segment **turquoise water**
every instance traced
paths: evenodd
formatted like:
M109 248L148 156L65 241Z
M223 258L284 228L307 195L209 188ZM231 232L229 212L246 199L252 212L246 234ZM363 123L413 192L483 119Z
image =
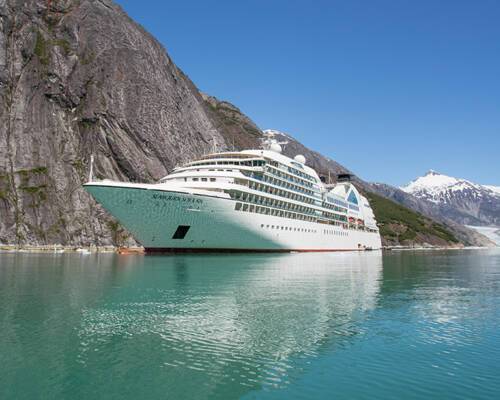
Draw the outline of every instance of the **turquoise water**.
M417 252L256 255L211 255L139 256L56 254L0 253L0 399L404 399L500 399L500 251L466 250Z

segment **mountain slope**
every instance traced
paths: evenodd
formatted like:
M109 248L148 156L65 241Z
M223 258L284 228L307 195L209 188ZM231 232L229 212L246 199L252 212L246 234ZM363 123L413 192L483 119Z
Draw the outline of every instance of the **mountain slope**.
M283 153L288 156L293 157L298 154L304 155L308 165L314 168L318 173L326 178L330 177L332 182L336 180L337 174L347 173L352 174L353 183L369 198L377 221L382 224L381 233L384 246L405 245L419 245L426 244L438 246L455 246L459 240L468 245L492 245L490 241L473 231L447 220L436 222L425 213L429 210L420 206L423 202L403 192L405 197L414 199L415 204L407 203L418 212L411 210L406 206L399 204L397 196L393 199L389 193L382 191L375 185L365 182L348 169L333 160L305 147L290 135L276 130L272 130L277 140L286 143L283 147Z
M482 186L490 190L495 195L500 196L500 187L498 186L486 185L484 185Z
M416 197L400 189L386 184L374 183L370 185L372 191L403 206L434 220L444 225L449 230L463 243L470 246L494 246L494 243L486 237L478 232L462 225L443 215L443 210L445 206L439 205Z
M225 101L221 101L214 97L202 93L202 97L205 101L207 112L213 122L215 127L222 136L227 144L229 148L236 148L240 149L255 148L259 146L262 133L253 121L241 112L237 107L230 103ZM216 150L220 150L217 146Z
M418 198L435 204L441 208L442 215L460 224L477 225L500 225L500 196L496 187L483 186L466 180L443 175L431 170L423 176L416 179L401 189L413 195Z
M475 230L481 234L487 237L492 241L498 246L500 246L500 228L498 227L490 227L472 226L468 226L468 228Z
M86 181L90 154L95 156L95 176L99 178L152 182L162 177L176 165L211 151L213 147L220 149L257 147L260 142L261 130L234 105L201 93L185 74L173 63L163 47L110 0L63 0L48 2L33 0L0 0L0 243L37 244L56 243L78 245L121 243L127 235L114 220L97 205L80 187ZM304 146L284 133L282 138L289 141L284 152L291 157L299 153L306 157L308 164L326 176L349 171L336 162ZM355 177L355 182L363 191L376 191L373 186Z
M368 191L366 194L374 211L383 239L384 245L401 245L430 244L438 246L442 246L457 245L459 241L452 232L442 224L437 223L431 219L400 205L394 203L384 197Z
M109 243L116 227L81 189L87 171L90 154L95 154L95 176L136 181L151 181L159 178L175 165L207 152L215 139L220 148L225 148L225 142L207 111L205 101L194 85L173 63L161 45L111 1L101 0L64 1L50 2L11 0L0 2L0 41L2 54L0 58L0 161L0 242L21 243Z

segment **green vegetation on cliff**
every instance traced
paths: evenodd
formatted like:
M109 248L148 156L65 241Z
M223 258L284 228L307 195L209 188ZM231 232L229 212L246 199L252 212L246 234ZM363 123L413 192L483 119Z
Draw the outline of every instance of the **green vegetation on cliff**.
M380 228L380 231L385 245L410 245L416 243L426 243L440 245L460 243L458 239L444 226L418 213L400 205L386 198L371 192L364 193L369 200Z
M50 60L50 56L49 52L50 52L47 42L43 35L40 31L36 31L36 40L34 52L38 58L41 64L46 65L48 65Z
M94 174L96 178L140 182L155 182L177 166L215 150L259 148L262 137L260 128L234 105L199 92L194 83L176 66L160 44L127 16L119 6L110 1L89 0L48 2L33 0L8 0L2 10L2 20L10 27L3 51L8 55L0 66L0 72L5 90L0 90L0 114L5 141L0 150L0 181L0 243L33 244L61 244L78 246L120 244L123 237L121 228L80 186L86 179L91 154L95 155ZM447 228L378 196L370 195L386 244L427 243L446 245L457 240ZM278 138L288 142L283 153L288 156L304 155L308 165L326 177L349 172L345 167L294 140L288 135ZM356 178L355 183L365 191L376 190L373 186ZM456 236L469 237L464 227Z

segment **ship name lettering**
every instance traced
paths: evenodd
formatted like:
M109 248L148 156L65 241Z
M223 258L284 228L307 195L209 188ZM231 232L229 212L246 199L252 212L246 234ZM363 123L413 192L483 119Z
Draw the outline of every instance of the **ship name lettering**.
M203 200L199 199L184 197L182 197L171 195L153 194L152 198L156 200L156 199L168 201L174 201L190 203L203 203Z

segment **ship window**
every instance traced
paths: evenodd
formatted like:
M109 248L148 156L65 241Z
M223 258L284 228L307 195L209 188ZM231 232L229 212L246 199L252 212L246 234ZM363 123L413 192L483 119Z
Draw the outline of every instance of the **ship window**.
M216 178L210 178L211 183L212 182L215 182L216 180Z
M193 181L198 181L198 178L192 178Z
M358 200L354 192L352 191L351 191L348 197L348 201L354 204L358 204Z
M207 178L201 178L202 181L206 182L207 180Z

